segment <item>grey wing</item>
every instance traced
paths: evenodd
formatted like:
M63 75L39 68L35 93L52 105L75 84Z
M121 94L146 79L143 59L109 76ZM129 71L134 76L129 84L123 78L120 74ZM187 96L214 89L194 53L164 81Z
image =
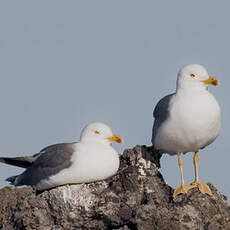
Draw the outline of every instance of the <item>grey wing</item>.
M41 150L40 149L40 153L46 152L48 150L53 148L57 148L58 146L62 147L63 145L70 144L75 144L78 142L73 142L71 143L61 143L50 145L46 147Z
M42 180L48 178L53 175L56 174L65 168L69 167L72 163L71 162L71 158L74 151L75 151L74 146L75 143L61 143L63 144L58 144L46 147L47 148L42 149L42 151L38 157L31 166L24 171L21 175L15 177L11 177L7 179L9 181L16 186L25 185L35 185Z
M158 130L161 125L169 116L169 105L171 100L174 95L173 93L162 98L157 104L155 108L153 113L153 117L155 118L152 130L152 143L154 147L155 139L156 135Z
M47 150L52 148L56 146L62 145L65 143L60 143L52 145L51 145L44 148L38 153L35 154L30 156L14 157L2 157L0 158L0 162L3 163L19 167L26 168L27 168L33 165L33 164L40 155L41 155L48 151Z

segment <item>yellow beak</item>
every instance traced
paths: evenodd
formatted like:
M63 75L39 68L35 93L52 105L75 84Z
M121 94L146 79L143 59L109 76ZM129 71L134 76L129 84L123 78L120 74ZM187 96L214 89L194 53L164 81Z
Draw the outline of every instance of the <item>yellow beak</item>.
M209 85L207 84L211 84L217 86L219 83L218 79L217 79L213 77L209 77L208 79L203 81L203 83Z
M122 137L121 137L117 135L113 135L107 139L111 142L115 142L119 143L123 142L123 141Z

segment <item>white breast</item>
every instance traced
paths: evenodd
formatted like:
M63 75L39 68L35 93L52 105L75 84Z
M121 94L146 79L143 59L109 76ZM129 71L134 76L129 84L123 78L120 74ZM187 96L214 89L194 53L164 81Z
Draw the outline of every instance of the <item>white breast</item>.
M165 124L160 127L158 134L156 138L157 148L166 150L168 153L175 154L178 152L192 152L197 151L201 148L213 142L218 135L220 131L221 122L220 121L220 108L217 102L213 96L208 91L204 90L193 94L189 93L180 94L176 95L171 102L170 114L169 118Z

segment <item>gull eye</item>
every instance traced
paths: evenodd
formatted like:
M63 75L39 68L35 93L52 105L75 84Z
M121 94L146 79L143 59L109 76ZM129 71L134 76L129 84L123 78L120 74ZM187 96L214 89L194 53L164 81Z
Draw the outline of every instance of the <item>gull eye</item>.
M96 130L96 131L93 132L96 134L100 134L100 132Z
M190 77L194 78L196 76L194 74L190 74Z

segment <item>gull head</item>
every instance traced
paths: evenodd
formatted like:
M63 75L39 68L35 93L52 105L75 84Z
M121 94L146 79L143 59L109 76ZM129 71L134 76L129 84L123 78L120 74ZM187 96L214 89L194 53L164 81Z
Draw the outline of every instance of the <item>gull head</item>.
M212 85L218 85L218 81L216 78L212 77L209 76L207 71L203 66L196 64L191 64L184 67L179 71L177 79L177 90L180 89L207 89L207 86L211 84Z
M88 125L84 128L81 134L81 142L85 142L89 141L109 143L115 142L119 143L123 142L123 140L120 136L113 134L111 128L103 123L97 122L96 122Z

